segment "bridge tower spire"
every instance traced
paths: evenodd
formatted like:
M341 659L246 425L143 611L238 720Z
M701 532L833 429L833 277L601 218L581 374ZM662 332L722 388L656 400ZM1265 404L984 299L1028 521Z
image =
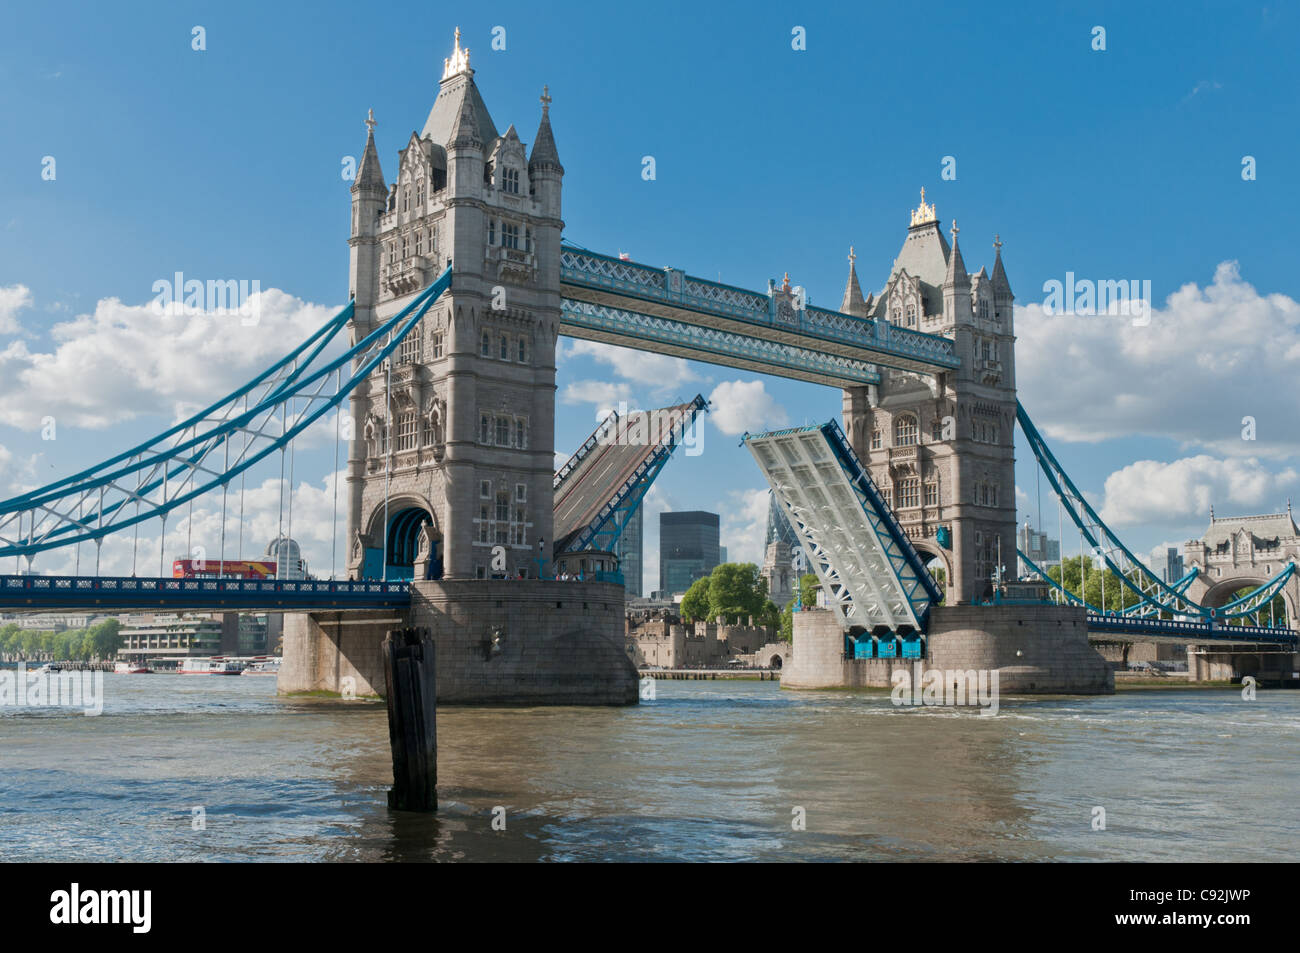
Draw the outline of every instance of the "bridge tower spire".
M945 568L948 603L966 603L989 595L1003 565L1008 576L1017 571L1013 434L1016 406L1011 308L1013 299L998 249L992 278L981 268L974 277L967 271L954 221L949 245L940 228L936 205L923 194L919 206L911 212L907 233L884 288L866 309L870 319L902 329L942 334L952 339L961 367L924 378L883 368L881 384L844 389L843 415L846 434L918 550Z
M512 125L500 135L474 80L469 55L457 34L424 128L407 139L392 188L375 194L379 210L373 217L374 257L357 265L375 291L372 311L377 319L394 315L451 263L453 284L395 351L389 367L379 369L358 390L353 415L356 426L350 457L349 572L355 577L468 579L538 573L538 548L553 545L553 514L555 349L560 307L561 175L549 118L549 94L544 94L542 122L530 160ZM369 173L370 143L362 166Z

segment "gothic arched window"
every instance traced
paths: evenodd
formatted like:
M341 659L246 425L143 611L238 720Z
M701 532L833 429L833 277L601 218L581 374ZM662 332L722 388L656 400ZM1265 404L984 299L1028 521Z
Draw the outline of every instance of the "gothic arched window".
M900 416L895 420L894 431L894 447L907 447L916 445L918 441L918 433L917 422L914 416L905 414Z

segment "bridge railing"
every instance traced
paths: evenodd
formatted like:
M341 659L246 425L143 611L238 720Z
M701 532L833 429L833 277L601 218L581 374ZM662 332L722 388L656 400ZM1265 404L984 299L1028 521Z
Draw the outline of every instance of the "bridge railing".
M561 281L637 299L667 304L706 314L713 314L769 328L786 329L837 343L850 343L941 367L956 368L960 362L951 338L898 327L883 321L806 305L798 310L793 325L778 319L775 299L769 294L693 277L673 268L657 268L565 245L561 251Z
M0 579L0 599L26 594L56 598L61 595L74 596L82 594L115 597L149 596L164 601L168 596L194 597L240 594L244 595L275 594L355 596L402 595L409 592L409 581L276 580L159 578L143 577L98 577L23 575L2 575Z

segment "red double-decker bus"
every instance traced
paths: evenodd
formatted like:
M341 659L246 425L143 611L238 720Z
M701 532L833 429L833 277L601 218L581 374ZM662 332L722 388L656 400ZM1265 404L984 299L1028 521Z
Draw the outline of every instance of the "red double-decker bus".
M175 560L173 564L173 578L215 578L272 579L276 576L277 563L273 561L221 560Z

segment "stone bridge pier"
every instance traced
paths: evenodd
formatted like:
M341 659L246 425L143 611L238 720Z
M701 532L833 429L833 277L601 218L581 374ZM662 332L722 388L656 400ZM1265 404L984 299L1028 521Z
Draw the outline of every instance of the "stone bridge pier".
M411 608L405 612L329 612L286 615L283 665L278 684L280 693L320 692L361 697L378 697L384 690L381 644L388 629L406 625L429 628L437 648L437 691L439 704L619 705L638 703L638 675L624 648L624 588L615 584L533 580L444 580L412 583Z

